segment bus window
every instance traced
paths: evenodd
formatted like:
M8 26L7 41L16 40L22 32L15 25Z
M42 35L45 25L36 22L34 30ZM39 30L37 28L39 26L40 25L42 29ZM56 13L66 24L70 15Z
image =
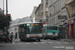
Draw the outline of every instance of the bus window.
M57 30L57 27L55 26L48 26L47 29L50 30Z
M25 26L25 32L28 34L30 34L30 30L29 26Z
M42 33L42 29L41 25L37 24L34 25L33 23L31 30L31 33Z

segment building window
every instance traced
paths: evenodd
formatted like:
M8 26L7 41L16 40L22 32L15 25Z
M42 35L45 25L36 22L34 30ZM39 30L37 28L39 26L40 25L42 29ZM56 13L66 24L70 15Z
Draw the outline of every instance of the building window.
M46 4L48 4L48 0L46 0Z
M75 4L73 4L72 7L72 17L75 17Z

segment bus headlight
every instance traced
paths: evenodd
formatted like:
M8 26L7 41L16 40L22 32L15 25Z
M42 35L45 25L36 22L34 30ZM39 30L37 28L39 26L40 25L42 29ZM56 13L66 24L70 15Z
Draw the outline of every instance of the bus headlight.
M39 34L39 37L42 37L42 34Z
M57 32L55 35L58 36Z
M29 35L25 36L27 37L31 36Z
M53 35L53 33L47 33L47 35Z
M56 35L59 36L59 34Z

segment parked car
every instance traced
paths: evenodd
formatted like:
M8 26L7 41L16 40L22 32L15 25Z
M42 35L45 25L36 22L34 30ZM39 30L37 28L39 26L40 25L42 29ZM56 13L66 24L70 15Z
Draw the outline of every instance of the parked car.
M0 30L0 41L4 41L7 42L7 35L1 28Z

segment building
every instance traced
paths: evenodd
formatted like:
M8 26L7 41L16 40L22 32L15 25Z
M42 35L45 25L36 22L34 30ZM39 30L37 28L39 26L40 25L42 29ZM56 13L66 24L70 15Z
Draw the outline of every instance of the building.
M47 16L48 18L48 0L41 0L41 5L40 3L35 12L35 14L36 18L34 19L38 22L47 22L48 20Z
M36 10L35 13L35 20L36 22L40 22L43 15L42 12L42 4L39 4L39 5Z
M66 3L65 2L67 1L63 0L48 0L48 21L49 25L60 25L64 24L64 21L68 19L68 15L67 11L65 7Z
M31 17L33 23L34 21L35 23L35 12L37 8L36 6L35 6L30 17Z
M43 13L42 22L48 22L48 0L41 0L42 7L43 9Z
M75 17L75 0L66 0L66 6L69 16L69 18L71 18Z
M70 38L75 39L75 30L74 32L75 28L75 0L66 0L66 7L69 17L69 19L67 20L65 25L67 26L69 31L68 32L69 39Z
M31 20L31 17L25 17L21 19L20 22L20 23L25 22L31 22L32 18Z
M17 38L19 38L18 30L19 32L18 28L19 29L18 25L19 27L18 23L19 23L21 19L17 19L15 20L10 22L10 25L8 30L9 32L9 36L10 36L12 32L15 40L15 36L17 33Z

